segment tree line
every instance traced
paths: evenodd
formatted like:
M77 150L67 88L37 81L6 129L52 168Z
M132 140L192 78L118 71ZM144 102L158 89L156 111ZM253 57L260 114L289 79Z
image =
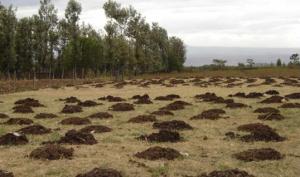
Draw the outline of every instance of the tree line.
M125 7L118 3L112 0L108 0L103 6L107 19L104 29L104 33L97 31L91 26L80 22L80 17L82 10L81 4L75 0L69 0L65 12L64 18L58 19L58 12L51 0L41 0L38 13L32 16L19 19L16 16L16 9L12 6L6 7L0 3L0 76L7 78L15 77L28 79L35 78L37 73L40 77L47 78L84 78L88 76L98 76L103 74L115 76L117 79L121 79L125 74L132 75L147 73L180 71L183 67L186 57L186 49L182 40L177 37L170 37L167 31L157 23L148 23L144 16L131 6Z

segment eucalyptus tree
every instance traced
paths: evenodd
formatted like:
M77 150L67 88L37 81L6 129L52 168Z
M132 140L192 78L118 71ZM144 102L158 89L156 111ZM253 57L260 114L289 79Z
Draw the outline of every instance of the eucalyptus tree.
M186 59L186 49L184 43L180 38L176 37L171 37L169 40L169 51L168 49L169 55L169 67L168 71L177 71L175 70L179 71L182 69ZM225 60L221 60L222 66L224 63L224 66L226 62Z
M75 78L76 80L77 74L77 69L80 59L81 54L79 49L80 49L79 43L80 33L79 22L82 9L81 5L78 1L74 0L70 0L65 11L65 16L67 24L68 33L69 37L69 44L68 48L70 55L68 55L67 59L70 60L70 64L72 65L73 71L73 78Z
M11 73L15 71L15 63L16 59L15 46L15 33L17 22L16 16L15 14L15 10L11 5L7 8L3 6L0 6L0 67L2 72L3 72L10 78Z

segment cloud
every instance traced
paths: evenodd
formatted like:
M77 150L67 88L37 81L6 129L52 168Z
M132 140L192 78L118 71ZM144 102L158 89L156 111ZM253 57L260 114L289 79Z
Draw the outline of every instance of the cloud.
M125 5L132 5L145 16L149 22L157 22L162 26L166 28L171 35L181 36L187 45L200 46L223 46L227 47L231 46L242 47L298 47L300 44L300 12L298 8L300 4L299 0L210 0L119 0L119 2ZM83 6L83 10L81 20L92 25L98 29L102 29L106 21L102 7L105 0L79 0ZM18 7L18 17L28 16L38 12L39 0L1 0L4 5L12 4ZM58 9L60 18L64 16L64 10L68 0L52 0Z

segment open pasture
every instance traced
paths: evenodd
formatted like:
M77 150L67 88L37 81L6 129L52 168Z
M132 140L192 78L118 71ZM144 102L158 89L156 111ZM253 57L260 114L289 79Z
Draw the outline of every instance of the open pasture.
M209 78L195 77L182 78L148 79L127 80L123 82L115 82L107 81L69 87L51 88L1 95L0 100L0 177L34 177L153 177L294 177L300 177L300 78L261 78L213 77Z

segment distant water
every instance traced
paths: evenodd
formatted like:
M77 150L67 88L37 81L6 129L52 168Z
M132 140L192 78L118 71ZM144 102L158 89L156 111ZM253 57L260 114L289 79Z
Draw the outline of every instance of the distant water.
M211 64L213 59L222 59L227 60L227 65L236 65L240 62L245 63L248 58L254 59L255 63L271 63L271 62L275 63L279 57L283 62L288 63L290 56L294 53L300 53L300 48L249 48L227 47L187 47L187 60L185 64L187 66L200 66L208 64Z

